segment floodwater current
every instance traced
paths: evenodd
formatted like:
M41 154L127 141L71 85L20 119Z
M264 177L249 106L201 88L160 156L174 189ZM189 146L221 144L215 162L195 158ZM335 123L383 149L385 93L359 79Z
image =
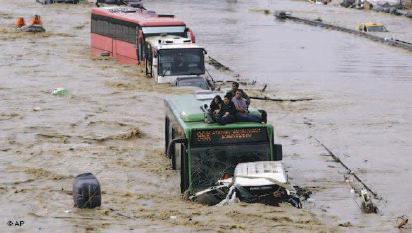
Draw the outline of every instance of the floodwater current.
M286 9L308 18L313 18L317 15L351 28L356 26L347 24L364 20L379 19L402 38L412 39L411 20L374 13L363 13L359 11L314 5L308 3L292 1L191 1L189 5L184 1L171 1L176 8L169 5L162 7L161 1L154 1L147 5L154 9L176 14L180 18L184 19L197 34L198 42L206 47L210 55L232 69L242 77L270 84L271 92L279 96L286 95L318 98L311 106L301 111L302 106L296 105L296 109L288 112L273 110L272 122L281 133L301 140L296 144L307 144L299 153L299 159L290 159L295 150L286 145L285 161L290 167L290 175L302 185L311 181L316 186L322 186L322 181L313 182L311 172L316 169L310 162L317 159L311 156L310 144L316 143L315 137L334 152L376 192L384 199L377 203L383 216L381 220L373 218L368 222L368 218L347 206L356 205L351 199L349 204L339 199L346 195L339 193L329 201L331 212L349 221L357 221L358 226L376 226L378 221L386 222L386 228L377 230L388 231L399 215L412 215L412 203L408 198L412 190L412 185L408 185L412 176L411 163L412 140L410 136L412 131L412 54L403 50L390 47L348 34L291 22L277 20L270 14L264 15L263 8L272 11ZM320 203L331 196L327 195L315 197ZM351 192L344 189L335 192ZM292 103L287 107L293 109Z
M276 128L277 139L284 146L284 161L291 181L312 191L313 195L304 203L305 209L297 210L286 205L271 207L258 204L238 204L222 208L201 206L181 199L179 195L179 173L171 170L169 162L163 155L163 114L162 98L165 94L190 92L163 85L155 85L134 66L122 66L109 59L90 59L89 52L90 6L86 4L42 6L30 0L12 1L0 0L0 175L0 232L20 231L31 232L259 232L325 232L329 231L366 232L396 232L396 217L403 215L412 216L412 205L408 198L412 190L409 180L412 176L410 152L412 148L412 97L412 53L342 33L290 22L276 21L273 16L264 14L260 9L278 10L291 9L312 17L318 13L326 18L340 15L334 21L348 22L347 18L365 17L354 11L329 7L324 8L297 1L276 1L196 0L146 1L145 6L160 13L174 14L188 24L196 34L198 43L206 47L209 55L232 69L234 73L212 71L214 76L235 74L269 85L267 93L279 97L311 97L314 101L290 103L254 101L257 106L268 111L270 121ZM87 171L93 172L102 183L103 197L102 207L96 210L74 210L70 191L74 175ZM330 149L382 198L374 201L380 210L378 214L363 214L358 207L359 201L352 193L344 177L346 171L332 159L318 141ZM35 36L13 32L14 20L19 16L28 17L36 13L42 16L47 32ZM65 97L52 96L50 91L59 87L65 87L70 93ZM7 227L7 221L25 221L24 227ZM411 25L400 19L403 26L394 24L398 31ZM349 221L351 226L342 228L337 225ZM393 17L381 16L393 24ZM406 31L403 38L412 38Z

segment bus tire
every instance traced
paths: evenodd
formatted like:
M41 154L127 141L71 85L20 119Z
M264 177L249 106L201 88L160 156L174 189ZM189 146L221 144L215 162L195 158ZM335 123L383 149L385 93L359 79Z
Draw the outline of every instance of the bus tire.
M170 141L169 136L169 129L170 121L168 117L165 117L165 135L164 133L165 139L165 156L168 156L167 153L168 146Z
M172 155L171 161L172 165L171 163L172 167L172 170L176 170L176 157L174 152Z
M182 195L182 199L187 201L190 200L190 194L188 190L187 190L183 192Z
M184 150L183 146L179 144L177 146L175 143L174 153L172 155L172 159L171 157L172 163L172 169L175 170L180 170L181 168L182 162L181 164L182 159L181 161L184 151L182 150ZM176 151L176 148L178 148L180 149Z
M187 154L183 154L185 155L181 156L181 161L180 178L180 187L181 193L187 193L189 196L189 189L188 191L189 185L187 173Z

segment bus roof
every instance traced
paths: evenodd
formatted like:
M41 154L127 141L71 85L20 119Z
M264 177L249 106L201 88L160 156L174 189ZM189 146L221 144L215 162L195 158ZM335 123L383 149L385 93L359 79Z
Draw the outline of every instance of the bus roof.
M162 17L157 14L153 11L144 10L144 9L135 8L120 6L107 6L109 7L92 8L91 14L97 15L104 16L117 19L128 22L135 23L143 27L147 27L153 26L151 27L162 26L185 26L184 22L170 16L166 17Z
M211 98L204 98L200 99L195 96L197 95L180 95L178 96L169 96L164 99L166 107L170 109L170 110L184 129L206 129L229 128L243 128L260 127L264 126L273 127L269 124L264 124L252 122L237 122L229 124L223 125L216 123L205 123L205 115L201 107L205 104L209 105L213 97ZM252 114L260 114L257 110L253 108L249 108ZM218 94L222 96L222 93L215 93Z

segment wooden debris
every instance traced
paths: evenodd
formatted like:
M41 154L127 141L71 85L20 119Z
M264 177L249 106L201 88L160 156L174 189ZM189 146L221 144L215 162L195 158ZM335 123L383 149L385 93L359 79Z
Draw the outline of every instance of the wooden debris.
M406 228L408 221L408 220L407 216L403 215L397 218L397 227L400 229Z
M378 209L377 208L372 201L372 199L370 197L368 192L364 189L362 189L360 193L361 193L362 205L362 211L366 213L377 213Z
M295 98L297 99L289 98L291 99L283 98L273 98L265 96L259 97L261 96L250 96L250 99L266 100L270 101L281 102L296 102L307 101L311 101L314 99L312 98Z
M337 226L345 227L349 227L354 226L350 223L352 222L347 221L349 222L341 223Z
M224 65L215 59L211 57L209 57L208 63L216 68L216 69L221 70L227 71L231 71L232 70L228 67Z

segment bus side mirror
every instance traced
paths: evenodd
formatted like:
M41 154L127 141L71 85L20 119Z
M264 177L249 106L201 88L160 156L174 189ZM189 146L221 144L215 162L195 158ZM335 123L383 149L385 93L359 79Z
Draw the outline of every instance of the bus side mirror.
M189 28L187 28L188 36L191 40L192 43L196 43L195 35L194 35L193 31Z
M282 146L281 144L273 144L273 151L274 161L281 161L283 159L283 155Z
M169 142L169 144L167 148L167 152L166 156L169 158L172 158L172 154L170 153L174 152L174 148L176 143L179 143L186 144L187 140L182 138L177 138L173 139L173 140Z
M207 51L204 49L203 51L206 56L207 52Z

